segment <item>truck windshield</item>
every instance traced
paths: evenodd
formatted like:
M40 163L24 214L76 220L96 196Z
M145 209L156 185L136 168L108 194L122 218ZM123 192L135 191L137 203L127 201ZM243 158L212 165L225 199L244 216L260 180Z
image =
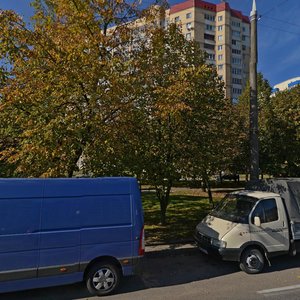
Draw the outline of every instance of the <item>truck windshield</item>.
M256 199L247 196L231 194L225 197L217 206L211 213L211 215L216 217L237 223L241 223L246 224L248 223L249 214L253 207L256 202Z

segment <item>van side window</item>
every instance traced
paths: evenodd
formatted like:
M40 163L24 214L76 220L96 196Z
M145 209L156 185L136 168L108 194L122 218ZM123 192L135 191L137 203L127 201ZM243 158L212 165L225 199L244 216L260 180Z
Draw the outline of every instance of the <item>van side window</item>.
M251 221L254 225L254 217L256 216L260 217L261 223L265 223L272 222L278 220L278 212L276 203L275 199L265 199L267 200L262 200L256 207L252 214Z

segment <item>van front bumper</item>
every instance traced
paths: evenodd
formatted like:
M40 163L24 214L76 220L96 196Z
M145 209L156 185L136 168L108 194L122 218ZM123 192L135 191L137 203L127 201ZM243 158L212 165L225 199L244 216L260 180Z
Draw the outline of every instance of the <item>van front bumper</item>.
M200 251L208 255L211 255L219 258L223 258L222 257L219 251L219 248L212 245L211 244L211 239L208 237L201 234L197 232L194 236L195 241Z
M240 257L241 251L240 249L224 248L220 248L215 246L211 244L211 238L202 234L198 232L195 232L194 237L196 243L200 251L208 255L211 255L221 259L225 261L239 261Z

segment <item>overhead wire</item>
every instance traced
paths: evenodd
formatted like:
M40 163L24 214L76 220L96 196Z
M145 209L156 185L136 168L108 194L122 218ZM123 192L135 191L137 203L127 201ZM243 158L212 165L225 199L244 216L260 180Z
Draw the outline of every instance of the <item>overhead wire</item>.
M268 14L280 6L289 1L290 0L285 0L283 1L278 4L274 6L270 9L261 14L261 16L264 16Z
M293 26L300 27L300 24L298 24L287 21L280 19L275 18L267 16L265 18L275 21L280 22Z
M288 2L290 0L286 0L282 1L270 9L259 15L259 19L258 20L264 19L268 19L272 20L276 22L279 22L296 27L300 27L300 24L296 24L291 22L276 18L267 16L270 13L280 6ZM261 26L270 28L271 29L275 30L292 34L299 36L300 36L300 32L296 32L284 29L271 26L266 24L262 24L261 22L257 23Z
M259 23L260 26L267 27L275 30L284 32L300 36L300 32L296 33L298 32L294 32L287 30L279 28L278 28L271 26Z

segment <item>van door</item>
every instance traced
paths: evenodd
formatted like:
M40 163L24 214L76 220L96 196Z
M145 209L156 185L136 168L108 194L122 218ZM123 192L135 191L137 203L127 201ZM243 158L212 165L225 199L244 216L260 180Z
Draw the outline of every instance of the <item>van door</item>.
M284 252L288 251L289 247L289 238L288 225L283 205L281 199L277 199L264 199L258 202L255 207L251 215L250 228L251 240L259 242L264 245L269 253ZM259 217L261 221L261 226L254 225L254 218L255 216Z
M14 280L35 278L37 275L37 271L39 247L40 213L41 202L43 190L43 184L42 180L20 180L9 179L5 180L0 180L0 282Z
M41 223L40 254L38 272L38 277L53 276L75 273L79 271L80 242L79 213L78 205L79 198L71 195L72 187L72 181L57 179L47 179L45 183L45 193L42 206Z

